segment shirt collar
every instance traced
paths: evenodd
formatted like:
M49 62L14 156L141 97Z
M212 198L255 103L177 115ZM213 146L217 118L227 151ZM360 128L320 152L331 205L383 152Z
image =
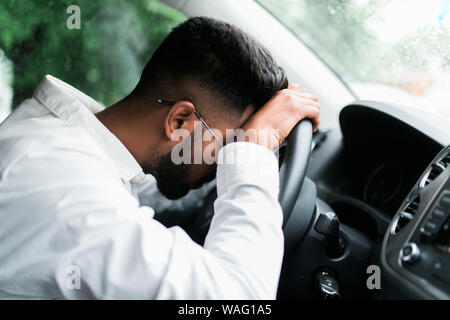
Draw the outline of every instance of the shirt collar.
M138 182L143 180L144 173L141 167L136 160L120 140L101 123L94 114L105 109L100 104L90 97L66 83L50 75L46 75L35 91L33 95L37 100L59 118L70 125L75 125L82 126L92 137L97 143L110 157L115 164L123 181Z

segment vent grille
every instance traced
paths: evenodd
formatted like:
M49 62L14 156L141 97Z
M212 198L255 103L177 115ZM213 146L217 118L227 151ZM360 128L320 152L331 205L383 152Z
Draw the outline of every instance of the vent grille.
M419 195L415 195L408 203L406 207L401 211L398 217L397 221L394 226L393 233L396 234L400 232L413 218L417 211L419 207L420 201L420 197Z
M450 165L450 153L446 154L438 163L440 165L445 169L446 168Z
M445 169L446 168L439 163L433 163L429 171L427 172L422 180L421 187L425 187L428 185L438 177Z
M448 151L443 155L442 155L436 160L432 163L430 167L425 173L423 177L420 181L419 185L420 189L425 187L431 183L444 171L450 166L450 152Z

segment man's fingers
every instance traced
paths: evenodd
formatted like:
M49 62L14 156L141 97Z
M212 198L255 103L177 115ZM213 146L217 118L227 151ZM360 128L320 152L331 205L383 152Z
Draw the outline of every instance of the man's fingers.
M249 128L257 129L262 128L270 128L277 129L279 133L277 137L273 137L271 144L268 149L273 149L273 147L279 146L283 139L288 136L290 132L297 122L306 118L311 120L313 126L313 130L316 131L320 122L319 118L320 114L320 105L317 98L296 84L289 84L288 89L281 90L274 96L254 115L244 124L244 129Z
M318 102L302 97L296 96L292 96L291 99L291 103L293 103L294 107L300 111L301 111L306 107L311 107L315 109L320 115L320 105Z
M314 133L317 129L320 123L320 111L316 108L312 106L310 107L305 107L304 110L305 111L304 115L302 119L303 119L307 118L311 120L313 127L313 129Z
M308 92L307 89L295 83L289 83L288 88L289 89L298 90L296 91L304 92Z
M320 121L320 109L315 102L307 99L295 97L297 98L294 101L294 108L296 108L297 109L299 113L299 117L298 121L302 120L306 118L310 119L312 122L313 126L313 130L316 131L319 125Z
M295 83L289 83L288 85L288 89L295 89L306 92L306 89L302 87Z
M303 98L312 100L317 102L318 101L317 97L312 94L308 93L308 92L295 89L282 89L283 93L287 95L291 95Z
M320 104L317 102L313 100L307 99L309 98L300 97L296 96L298 97L295 97L295 103L298 103L303 105L310 106L317 108L320 112Z
M320 124L320 105L321 104L317 103L312 106L315 110L312 110L312 117L314 117L310 119L312 119L313 128L313 132L316 132Z

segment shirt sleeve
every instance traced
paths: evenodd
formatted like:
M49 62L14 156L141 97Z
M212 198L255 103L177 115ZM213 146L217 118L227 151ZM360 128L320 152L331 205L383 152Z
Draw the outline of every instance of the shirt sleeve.
M0 280L0 296L22 296L77 299L275 299L283 252L282 215L278 200L278 170L276 158L268 149L251 143L233 143L220 150L219 157L224 159L217 170L218 198L215 203L215 213L204 247L197 245L180 227L166 228L153 218L153 208L143 206L121 185L107 161L84 150L62 149L54 150L44 149L29 155L9 168L2 178L9 180L8 189L0 189L3 210L0 217L5 238L10 239L7 249L0 250L0 258L4 272ZM256 155L257 162L253 165L235 160L250 154ZM79 277L79 286L74 278Z
M219 151L218 158L217 179L218 197L214 205L215 213L202 251L188 250L187 245L191 246L192 242L180 241L179 250L174 253L163 283L157 297L167 299L177 297L249 299L275 299L283 255L284 238L282 231L282 212L278 200L279 181L278 174L278 163L273 153L266 148L259 145L246 142L238 142L227 145ZM187 259L193 262L186 265ZM179 283L190 284L184 286ZM195 293L192 297L193 289Z

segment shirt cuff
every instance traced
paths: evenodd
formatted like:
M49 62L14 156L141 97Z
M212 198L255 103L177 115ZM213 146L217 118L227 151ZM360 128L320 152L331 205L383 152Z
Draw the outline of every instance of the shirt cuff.
M220 149L218 155L217 178L217 191L219 195L227 191L227 189L234 185L239 184L256 185L265 189L278 197L279 185L279 175L278 160L274 154L267 148L258 144L247 142L235 142L227 145Z

